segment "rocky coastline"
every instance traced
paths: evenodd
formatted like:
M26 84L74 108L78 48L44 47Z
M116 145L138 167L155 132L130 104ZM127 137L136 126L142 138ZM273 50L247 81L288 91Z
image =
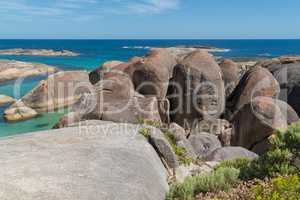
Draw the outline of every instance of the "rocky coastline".
M43 64L37 63L24 62L12 60L0 60L0 83L2 83L20 78L31 76L35 76L51 74L55 73L59 71L58 68L51 66Z
M0 106L11 103L15 102L16 100L9 96L4 95L0 94Z
M228 52L232 50L229 49L221 48L210 46L194 45L180 45L175 47L171 47L169 48L174 48L180 50L203 50L209 52Z
M53 130L0 140L0 147L6 161L0 161L0 172L5 178L0 184L0 194L7 195L9 200L22 195L30 200L39 195L40 199L46 199L47 194L63 197L68 194L68 198L74 200L107 198L141 200L139 199L164 200L171 185L183 183L186 178L211 173L221 162L244 158L254 160L258 159L271 149L270 138L274 137L277 130L285 130L290 125L299 121L300 109L300 57L282 57L260 61L238 62L228 59L217 59L208 53L219 49L204 49L198 46L188 47L183 46L171 48L154 48L144 57L134 57L127 62L109 61L90 73L79 71L56 72L42 81L30 92L5 110L4 117L9 121L13 122L30 118L46 112L68 107L71 111L59 120ZM28 181L15 185L10 185L24 178L21 169L28 171ZM35 191L25 190L28 185L35 185ZM33 168L38 165L38 173L30 173ZM11 193L11 188L16 189L17 193ZM15 152L14 147L23 154ZM7 170L14 173L5 174ZM82 193L77 192L83 187ZM18 165L12 165L17 160ZM114 192L117 186L118 193Z
M0 50L0 55L18 55L35 56L61 56L72 57L77 56L80 54L67 50L63 50L59 51L48 49L28 49L16 48L18 49L14 49Z

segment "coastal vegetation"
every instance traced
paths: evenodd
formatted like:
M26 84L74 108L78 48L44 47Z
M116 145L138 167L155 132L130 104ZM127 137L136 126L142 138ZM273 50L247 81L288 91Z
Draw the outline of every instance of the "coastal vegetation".
M205 199L219 199L220 194L225 199L226 193L231 193L230 189L238 188L240 183L244 188L238 192L236 190L235 196L230 195L228 198L238 199L263 200L296 200L300 199L300 167L299 163L300 149L300 123L296 123L289 126L287 130L280 130L270 140L272 147L268 152L257 159L251 160L243 158L236 159L223 162L216 167L212 173L188 178L183 183L173 185L166 199L194 200L201 196ZM236 170L235 172L229 173L230 170ZM204 195L209 192L209 195ZM222 190L224 193L220 193Z

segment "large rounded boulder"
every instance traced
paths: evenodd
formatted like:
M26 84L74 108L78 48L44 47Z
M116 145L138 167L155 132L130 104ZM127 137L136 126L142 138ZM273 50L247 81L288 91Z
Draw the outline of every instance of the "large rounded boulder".
M219 65L222 71L223 78L225 86L226 96L227 97L229 97L232 92L233 92L239 81L239 76L240 72L238 64L228 59L223 59Z
M98 68L89 73L89 79L90 81L93 85L97 83L101 80L101 78L105 73L110 71L111 70L115 67L123 63L124 62L118 61L109 61L104 63L101 65L102 66Z
M218 118L224 111L225 97L225 92L221 69L212 56L205 51L195 51L187 56L183 61L174 68L173 77L169 88L168 95L171 105L171 116L172 120L182 126L186 123L192 124L196 120L200 120L207 117L214 117Z
M279 83L280 85L281 90L280 95L280 99L286 102L294 108L296 112L300 115L300 61L300 57L282 57L274 59L265 61L259 64L261 65L269 70L274 76Z
M105 91L107 95L105 96L110 96L106 99L110 100L117 99L127 99L131 98L134 94L135 93L133 84L131 78L128 74L116 69L108 72L103 76L101 81L94 85L95 90L96 94L101 94L102 91Z
M238 85L228 99L227 103L228 103L227 107L233 112L235 112L242 108L245 104L247 104L253 100L254 98L259 96L275 98L279 95L280 90L279 85L275 78L273 76L268 70L258 66L257 66L246 72L246 73L240 81Z
M191 135L190 135L188 139L191 144L193 148L195 153L196 153L197 157L201 158L201 159L206 157L212 153L215 150L219 148L221 148L221 144L217 137L215 135L207 133L203 133L195 133Z
M153 95L160 99L165 99L167 92L169 80L171 78L173 69L176 64L175 58L165 49L152 49L144 58L140 59L134 59L134 62L125 70L132 78L133 83L135 87L136 91L144 95Z
M22 116L24 115L26 119L30 118L29 115L33 114L32 109L38 113L48 112L53 111L74 105L76 103L77 103L84 94L89 93L93 90L92 86L89 81L88 73L81 71L67 71L65 72L59 72L50 76L49 76L47 80L43 80L33 89L23 97L17 102L10 106L5 112L5 118L9 120L12 119L18 118L18 120L23 120ZM22 115L13 117L14 113L18 114L17 110L21 110L25 111L23 108L26 108L26 113L28 110L32 114L28 115L23 113Z
M231 144L235 146L241 146L251 150L260 143L265 142L270 136L274 134L277 129L286 128L290 124L299 120L297 113L288 105L285 102L266 97L256 97L253 101L243 106L243 108L233 117L232 122L234 129L234 134L231 140ZM255 148L257 153L264 153L261 149Z
M222 148L216 149L216 150L212 152L209 156L206 157L206 160L211 161L215 161L220 162L222 161L233 160L241 158L254 159L258 158L258 156L257 154L246 149L241 147L224 147Z

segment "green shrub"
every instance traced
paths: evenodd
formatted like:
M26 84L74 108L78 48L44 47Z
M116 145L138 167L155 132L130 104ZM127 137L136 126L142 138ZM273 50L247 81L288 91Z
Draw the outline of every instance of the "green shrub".
M172 185L166 199L169 200L177 199L184 200L194 200L197 194L202 193L221 191L226 191L231 188L234 184L238 183L239 170L232 168L220 168L208 174L192 177L188 177L184 182L180 184L176 184Z
M197 162L194 159L187 156L187 152L185 148L178 146L177 143L175 136L167 129L161 129L165 136L165 137L168 141L172 147L172 148L174 152L177 156L179 163L185 165L189 165L190 163Z
M298 172L297 168L296 167L292 165L293 159L293 155L287 150L276 149L269 152L262 156L258 159L251 162L250 165L243 168L241 168L241 175L242 179L247 180L255 178L263 179L266 177L275 177L279 175L288 175L297 174Z
M225 168L225 167L229 168L233 168L241 170L239 169L247 167L250 164L251 160L247 158L237 158L239 159L230 160L221 162L220 164L215 167L215 171L216 170L220 168Z
M186 149L177 145L177 142L175 137L173 133L171 133L169 129L164 126L165 125L160 122L146 119L139 119L139 123L145 125L154 127L160 129L171 146L178 159L179 163L185 165L189 165L190 163L197 162L192 158L191 158L186 155L187 153ZM151 133L151 129L149 128L141 128L139 131L139 133L147 138L149 138Z
M140 129L139 130L139 134L140 134L147 138L147 140L150 136L151 132L150 128L142 128Z
M300 149L300 123L291 125L286 131L278 131L276 135L270 140L272 147L267 153L263 155L258 159L253 161L250 165L245 167L241 169L241 177L246 180L256 178L262 179L266 177L275 177L279 175L294 175L299 174L299 169L297 161L299 161Z
M155 127L160 129L163 125L162 124L161 122L147 119L138 119L138 123L141 124Z
M254 186L251 190L252 196L257 200L300 200L300 181L298 176L290 176L288 177L280 177L273 179L270 181L266 183L261 184Z

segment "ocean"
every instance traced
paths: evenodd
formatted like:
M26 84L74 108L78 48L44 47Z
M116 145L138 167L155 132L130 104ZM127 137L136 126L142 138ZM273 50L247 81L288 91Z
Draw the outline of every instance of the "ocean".
M270 58L285 55L300 55L300 40L0 40L0 49L24 48L25 49L39 49L68 50L81 54L76 57L52 57L30 56L8 56L0 55L0 59L8 59L31 62L37 62L55 66L64 70L85 70L90 71L98 67L105 61L114 60L126 61L133 56L141 56L148 52L151 47L166 47L184 45L195 45L212 46L227 49L230 51L214 53L214 55L220 57L240 59L263 58ZM7 123L3 120L2 113L7 107L7 105L0 107L0 137L23 133L49 129L57 122L60 117L64 115L64 112L44 114L34 119L16 123ZM45 77L30 77L25 79L21 87L22 96L29 91L41 80L45 79ZM3 84L0 84L0 94L8 95L14 97L13 89L14 85L14 81Z

